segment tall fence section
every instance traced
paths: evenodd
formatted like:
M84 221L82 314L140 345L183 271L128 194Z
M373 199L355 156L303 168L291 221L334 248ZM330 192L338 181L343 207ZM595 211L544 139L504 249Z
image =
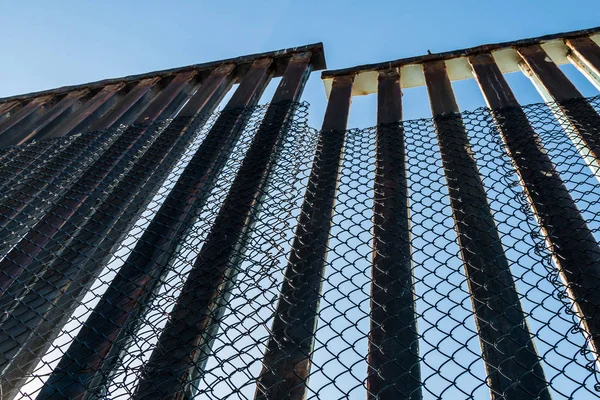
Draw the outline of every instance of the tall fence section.
M600 97L584 97L559 66L571 63L600 91L600 28L586 30L321 73L329 99L321 129L308 126L308 105L300 99L310 72L326 68L322 46L318 44L15 97L0 100L0 395L1 399L355 399L590 399L600 397L600 225ZM347 129L353 95L377 94L377 126L365 129ZM403 120L402 91L416 86L426 86L433 118ZM459 110L452 81L474 78L488 106L468 112ZM545 103L520 105L504 76L523 72L543 97ZM258 105L269 84L275 88L267 105Z

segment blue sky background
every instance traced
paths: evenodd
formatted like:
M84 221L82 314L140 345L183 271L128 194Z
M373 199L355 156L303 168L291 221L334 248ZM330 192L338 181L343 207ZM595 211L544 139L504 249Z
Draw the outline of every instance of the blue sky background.
M56 87L233 57L322 41L325 47L328 68L334 69L434 52L446 51L493 42L506 41L546 34L592 27L600 24L600 0L575 0L567 2L557 0L449 1L325 1L321 0L199 1L117 1L113 0L97 1L57 1L3 2L0 24L5 36L0 46L2 57L0 65L0 97ZM326 99L318 74L314 74L307 87L304 98L312 104L311 125L320 126ZM375 95L355 99L349 126L368 126L374 123ZM425 90L416 89L405 92L405 118L413 118L429 115ZM457 84L458 95L466 93L459 101L462 109L471 109L484 104L470 83ZM540 101L534 90L526 90L520 97L526 102Z

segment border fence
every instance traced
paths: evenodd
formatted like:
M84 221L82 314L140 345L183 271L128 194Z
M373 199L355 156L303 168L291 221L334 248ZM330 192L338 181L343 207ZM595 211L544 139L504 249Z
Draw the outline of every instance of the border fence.
M600 316L600 246L600 97L584 97L559 67L569 62L600 90L600 28L586 30L321 73L329 97L321 130L307 125L309 106L300 99L310 72L326 68L321 44L0 99L0 392L2 399L248 399L362 398L375 399L583 399L600 397ZM353 95L377 94L377 126L364 129L347 129ZM425 85L433 118L403 120L402 90ZM488 107L470 111L460 111L451 82L475 78ZM520 105L504 75L524 72L544 99L544 104ZM281 77L267 105L258 102L273 78Z

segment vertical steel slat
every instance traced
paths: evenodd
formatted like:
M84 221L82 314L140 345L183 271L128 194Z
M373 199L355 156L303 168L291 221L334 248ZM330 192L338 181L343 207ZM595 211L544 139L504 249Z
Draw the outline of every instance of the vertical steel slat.
M523 60L522 69L529 77L543 97L546 102L555 101L561 112L555 115L599 181L600 179L600 116L585 98L581 94L572 83L539 45L535 45L516 49ZM551 107L554 113L556 108Z
M12 114L22 107L23 103L22 101L14 100L16 101L11 101L0 104L0 120L3 120L10 117Z
M76 103L89 94L89 90L85 89L79 91L69 92L40 118L33 123L18 132L14 132L10 140L7 144L21 145L32 138L39 139L43 138L43 133L47 130L55 126L57 121L64 121L71 113L75 107Z
M129 115L134 113L131 111L142 105L142 106L152 99L152 90L155 84L160 81L160 78L156 77L142 80L124 96L125 97L98 119L88 126L84 128L84 131L104 130L119 123L127 124L129 122L133 122L133 120L123 121Z
M16 217L19 213L25 213L28 218L33 219L40 216L52 204L47 197L40 198L34 202L35 198L47 188L52 188L52 195L57 196L61 191L66 191L69 187L65 181L60 181L61 185L54 186L56 180L64 177L66 173L71 174L73 183L78 173L82 174L86 164L80 164L80 158L85 151L90 155L100 155L96 153L111 143L115 138L115 132L98 135L96 139L90 136L80 136L70 143L64 143L64 149L50 156L45 152L41 152L27 162L15 168L11 168L11 177L3 181L0 188L4 189L13 182L19 181L19 185L11 191L10 197L0 203L0 227L4 227ZM75 115L71 115L48 134L44 138L54 135L61 136L67 134L84 119L113 97L125 84L107 86L83 106ZM69 155L70 159L64 160L63 154ZM89 157L88 162L96 161L94 157ZM24 212L25 207L30 211ZM39 162L42 157L44 162Z
M467 279L491 394L493 399L550 399L544 373L532 339L508 263L469 141L452 89L444 61L425 63L423 69L434 120L458 241Z
M63 195L104 152L119 136L118 131L103 135L82 135L76 138L61 152L34 174L34 177L22 184L15 185L0 204L0 229L6 229L19 235L40 220L48 209ZM17 303L23 292L29 287L30 281L40 276L40 269L30 266L24 269L18 279L13 281L0 296L0 308L4 313L0 318L0 323L7 316L12 304ZM66 244L67 239L63 238L57 233L51 240L60 242L60 248ZM3 242L0 246L0 254L5 254L10 248ZM46 251L41 252L38 256L48 254L46 245ZM39 264L37 260L32 264ZM43 266L47 266L46 259Z
M373 257L371 291L371 314L368 357L367 399L422 399L416 307L411 258L408 193L404 132L402 125L402 108L399 70L380 71L378 78L377 139L375 180L373 204Z
M67 322L72 313L110 258L114 249L126 235L164 181L166 177L194 137L196 132L205 122L232 84L234 64L226 64L214 70L198 91L190 100L173 123L173 131L161 135L130 171L127 177L120 182L87 223L74 236L32 289L11 313L0 332L0 341L4 349L4 356L11 361L0 372L11 385L4 388L5 396L12 395L47 350L58 333Z
M600 301L600 247L545 150L539 138L532 127L491 55L483 55L469 58L477 80L495 120L509 155L512 160L549 247L553 253L553 258L581 320L589 343L597 359L600 352L600 319L596 314Z
M248 107L253 107L258 101L272 74L272 58L256 60L234 94L147 228L131 253L86 322L40 393L38 399L58 399L81 396L87 398L102 389L108 376L118 361L127 344L136 331L140 316L144 313L149 301L176 254L180 241L186 235L206 201L235 144L241 135L249 117Z
M299 219L272 327L263 362L263 368L257 384L256 399L304 399L307 393L307 386L311 368L310 361L314 345L319 305L325 270L328 245L343 149L351 99L353 75L334 78L314 161Z
M311 53L303 53L292 56L259 129L246 155L228 194L202 247L164 330L149 362L146 366L134 398L165 398L192 399L198 383L193 381L203 368L224 309L227 296L238 267L235 263L246 242L252 215L256 215L262 193L268 178L268 173L274 162L278 144L283 140L311 69L309 64Z
M42 115L50 105L53 99L53 96L42 96L32 100L9 117L1 121L0 122L0 148L14 143L14 131L18 134L19 130Z
M146 150L145 146L155 135L145 134L151 129L149 122L157 119L181 91L188 85L195 73L184 73L176 77L169 85L152 103L139 119L149 124L141 127L135 126L128 130L116 140L113 144L80 178L27 234L21 241L16 231L4 229L0 231L5 244L19 242L0 263L0 289L3 293L11 283L18 279L20 274L45 250L45 246L52 240L53 236L59 233L67 223L75 228L90 215L96 203L100 202L107 196L114 179L126 173L132 166L132 161L142 152Z
M67 119L63 121L51 130L42 136L36 137L36 139L42 139L60 137L65 135L73 131L88 118L94 114L97 110L101 109L108 103L114 102L117 98L116 94L124 88L126 84L120 83L121 84L109 85L105 87L97 93L72 115Z
M569 39L565 41L570 50L570 52L567 57L590 81L600 91L600 48L590 37L581 37L583 38Z

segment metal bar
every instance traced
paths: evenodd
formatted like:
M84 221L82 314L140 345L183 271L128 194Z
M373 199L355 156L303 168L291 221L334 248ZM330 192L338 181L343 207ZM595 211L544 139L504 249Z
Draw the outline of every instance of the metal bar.
M19 133L22 128L32 121L40 117L51 104L53 98L50 96L45 96L36 98L21 108L8 118L0 121L0 148L14 143L14 132Z
M63 121L69 116L76 106L76 103L89 94L89 90L78 91L70 92L44 114L41 118L20 131L13 134L11 140L8 144L20 145L31 139L42 139L44 136L44 132L56 125L57 122Z
M17 110L22 107L24 101L20 101L16 100L0 104L0 120L3 120L10 117Z
M95 113L108 103L114 102L119 97L115 95L124 88L125 84L124 83L106 86L92 98L84 104L85 105L67 119L60 123L53 129L41 137L35 139L52 138L63 136L73 131L85 122L86 119L95 115Z
M67 248L62 251L33 288L20 302L3 325L4 330L0 332L0 341L5 347L4 357L10 361L0 372L9 383L3 388L5 397L13 396L27 374L31 373L58 333L67 322L70 316L112 255L112 251L127 234L190 143L196 136L196 132L205 122L232 84L234 65L228 64L218 67L203 84L166 131L158 138L130 171L127 178L122 180L85 225L68 243L62 245Z
M331 95L326 111L316 154L290 255L272 328L263 363L263 368L257 384L256 399L305 399L310 370L310 358L313 350L317 319L317 315L326 263L327 250L334 206L351 99L353 77L340 77L334 79Z
M447 183L456 232L470 293L492 399L550 399L546 381L526 320L493 217L467 135L443 61L425 64L423 68L435 124L442 161Z
M600 285L600 247L555 168L540 140L529 123L526 115L520 107L509 86L496 65L491 55L470 58L477 81L492 112L508 153L512 160L548 245L553 254L553 258L581 320L589 343L597 360L600 353L600 318L594 316L600 304L600 294L597 289Z
M565 41L571 52L567 57L590 81L600 91L600 47L592 40L588 37L581 37L583 38L569 39Z
M7 229L12 232L26 230L42 218L47 210L58 201L61 197L104 152L119 136L119 132L111 132L104 135L82 135L78 137L35 174L31 181L17 186L9 191L6 197L0 204L0 229ZM41 267L37 259L20 273L19 279L12 281L0 297L0 308L4 313L0 318L1 323L15 304L19 304L19 300L30 286L31 282L39 277L49 263L43 262ZM71 231L66 238L59 234L54 235L51 242L59 242L61 247L66 246ZM2 244L0 248L0 254L5 254L10 248ZM52 253L47 244L46 249L39 254L45 254Z
M257 60L244 78L223 112L182 174L119 272L101 299L38 396L38 400L66 398L85 398L103 390L107 377L120 358L124 348L135 333L139 321L138 316L143 314L153 293L168 270L180 242L190 229L197 214L203 207L213 186L233 147L239 138L249 118L248 107L255 106L271 76L271 59Z
M556 101L556 105L550 105L550 109L554 112L556 117L596 177L600 180L600 116L596 111L575 87L571 81L567 78L557 65L552 62L543 49L539 45L525 47L516 49L523 60L522 68L524 72L532 81L546 102Z
M116 106L108 111L101 117L84 130L87 130L93 131L107 129L123 119L125 115L130 114L129 111L141 103L144 104L151 100L153 87L160 79L155 77L147 79L141 81L129 92L125 96Z
M121 85L114 85L109 88L106 88L91 100L74 116L66 115L70 118L63 118L63 121L44 137L53 137L52 135L57 134L57 136L61 136L71 131L71 126L76 126L81 120L81 116L88 115L102 105L101 100L109 100L116 93L111 90L124 87ZM23 173L30 174L35 167L42 167L45 163L51 159L45 150L36 154L25 163L11 170L10 182L19 181L24 182ZM10 183L7 181L3 181L1 188L5 187ZM54 111L60 105L56 105L50 112ZM41 164L40 160L45 160ZM31 137L33 133L27 136ZM39 137L35 139L41 139Z
M203 368L221 317L225 307L223 303L235 278L235 273L240 266L234 263L243 248L249 234L248 227L252 225L250 216L256 214L262 192L268 179L268 173L273 164L278 145L284 138L305 83L310 73L310 53L302 53L292 57L257 133L208 236L206 238L167 325L146 367L134 398L166 398L193 399L197 385L196 379Z
M369 337L367 389L367 399L422 399L416 308L411 259L407 178L404 133L402 125L402 111L399 69L393 69L388 71L380 71L378 78L377 141L373 215L373 259L371 289L371 327Z
M99 158L26 235L20 242L19 234L13 230L5 229L0 230L4 246L18 243L0 263L0 291L4 292L34 260L39 259L39 254L44 251L46 246L52 239L68 223L73 227L78 227L93 211L95 205L107 196L114 179L126 173L132 166L132 161L147 149L143 147L156 136L148 123L158 118L164 110L189 83L195 73L178 75L169 85L152 103L139 119L147 124L133 127L118 138L108 150Z
M290 56L297 53L311 52L312 56L311 63L313 70L321 70L326 68L323 46L322 42L285 49L254 54L233 58L199 64L129 76L70 86L27 94L7 97L0 99L1 104L10 101L17 100L21 101L38 97L44 95L56 95L75 90L86 89L95 89L117 83L136 83L140 80L150 78L167 78L172 77L181 73L194 71L195 72L210 71L224 64L234 64L240 69L246 69L257 60L267 58L273 59L274 63L274 77L281 76ZM597 31L600 32L600 27L584 31L579 31L592 33Z

